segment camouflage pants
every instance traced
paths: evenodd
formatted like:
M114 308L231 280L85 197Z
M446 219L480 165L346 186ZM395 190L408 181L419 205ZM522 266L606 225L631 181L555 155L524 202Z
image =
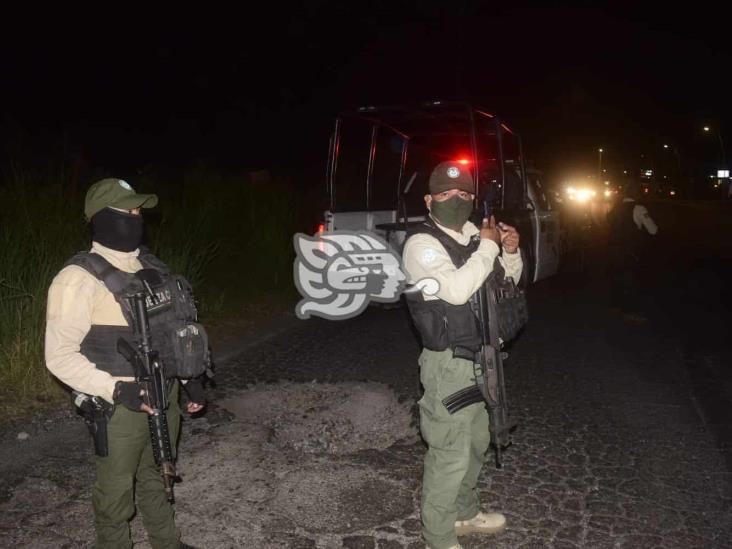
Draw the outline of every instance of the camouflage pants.
M92 501L95 519L97 549L128 549L132 547L129 523L135 513L135 497L153 549L178 549L180 534L175 525L173 507L167 500L161 475L154 459L146 413L134 412L118 404L108 424L108 438L109 454L105 457L96 457L96 481L92 490ZM171 444L175 449L180 425L179 390L177 381L170 392L170 404L166 414L171 437Z
M488 411L483 403L473 404L451 415L441 402L445 397L459 390L474 384L473 366L469 361L453 358L450 350L439 352L424 349L420 357L420 378L425 391L420 403L420 430L429 447L424 462L421 507L424 539L432 549L443 549L458 543L453 524L458 520L467 520L476 516L479 510L476 485L490 443Z

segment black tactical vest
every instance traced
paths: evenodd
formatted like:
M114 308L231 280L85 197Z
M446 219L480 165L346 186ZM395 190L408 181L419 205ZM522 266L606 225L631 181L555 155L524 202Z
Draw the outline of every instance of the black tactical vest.
M191 286L184 277L170 273L168 267L145 248L141 247L138 259L144 268L136 273L127 273L116 268L100 255L92 252L82 252L71 258L66 265L76 265L82 267L102 282L113 295L121 308L128 326L93 325L81 344L81 354L95 364L97 368L119 377L136 377L133 367L117 350L117 339L123 338L136 348L136 342L133 330L134 315L127 297L142 290L146 295L146 304L153 349L158 352L166 377L191 378L201 375L205 370L209 358L208 339L204 327L197 322L197 312Z
M615 205L608 216L610 235L614 242L625 243L632 240L637 237L638 229L637 225L633 222L633 210L638 203L634 201L621 201Z
M452 305L440 299L434 300L425 300L421 292L406 294L408 307L415 326L419 332L425 348L436 351L441 351L458 346L479 350L482 339L477 318L471 307L470 301L461 305ZM436 226L435 221L428 217L426 221L410 231L409 236L424 233L434 236L443 246L457 268L462 267L479 246L480 238L474 238L464 247Z

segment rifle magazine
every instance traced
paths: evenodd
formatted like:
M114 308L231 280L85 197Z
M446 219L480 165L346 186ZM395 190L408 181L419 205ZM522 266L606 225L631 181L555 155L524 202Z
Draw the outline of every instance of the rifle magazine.
M446 397L441 401L450 414L454 414L467 406L484 401L483 395L477 385L473 385L460 390Z

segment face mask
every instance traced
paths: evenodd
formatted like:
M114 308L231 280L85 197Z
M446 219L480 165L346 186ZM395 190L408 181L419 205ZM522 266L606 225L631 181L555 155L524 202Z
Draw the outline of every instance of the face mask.
M465 223L469 218L473 210L473 205L472 201L466 201L456 195L444 201L440 202L433 199L431 203L431 213L441 224L453 230L460 231Z
M110 208L103 208L91 218L93 240L111 249L124 252L131 252L138 248L142 241L143 233L143 220L142 216L114 210Z

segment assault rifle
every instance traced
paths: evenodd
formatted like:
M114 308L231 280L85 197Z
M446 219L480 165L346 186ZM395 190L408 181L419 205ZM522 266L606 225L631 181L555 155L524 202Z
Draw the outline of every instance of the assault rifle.
M518 423L509 416L503 371L503 359L507 357L507 353L501 352L495 322L490 321L489 311L496 309L489 305L488 283L484 283L480 290L471 299L471 306L476 314L482 335L482 345L478 351L469 348L458 346L454 347L453 357L470 360L473 364L476 386L466 388L443 402L449 411L459 409L468 404L484 400L489 411L489 425L491 444L495 452L495 463L497 468L502 468L502 452L511 445L511 433Z
M517 426L517 421L509 416L503 369L503 361L508 355L500 350L498 315L496 295L491 285L493 277L491 274L471 298L470 303L478 322L482 340L480 350L457 346L453 350L453 357L467 359L473 363L476 386L467 388L442 401L450 412L471 403L485 401L489 414L489 426L491 443L495 452L495 463L497 468L502 468L502 452L511 445L511 433ZM484 203L485 213L484 217L489 218L490 214L487 203Z
M181 478L176 474L166 414L168 403L165 377L157 352L152 349L150 332L144 292L139 292L127 298L134 314L134 330L139 340L137 351L125 340L120 338L117 343L117 350L133 365L136 379L145 389L144 402L152 409L152 413L148 413L148 421L155 463L160 467L167 497L170 502L174 502L173 484ZM155 296L149 291L153 300Z
M490 416L489 427L491 434L491 442L495 451L495 460L497 469L502 467L502 452L511 445L511 432L517 427L517 421L509 415L508 404L504 378L503 361L509 354L500 351L500 342L498 334L498 323L495 317L497 311L491 294L490 281L486 281L481 288L475 295L473 302L483 338L481 349L476 355L474 366L477 385L486 401Z

